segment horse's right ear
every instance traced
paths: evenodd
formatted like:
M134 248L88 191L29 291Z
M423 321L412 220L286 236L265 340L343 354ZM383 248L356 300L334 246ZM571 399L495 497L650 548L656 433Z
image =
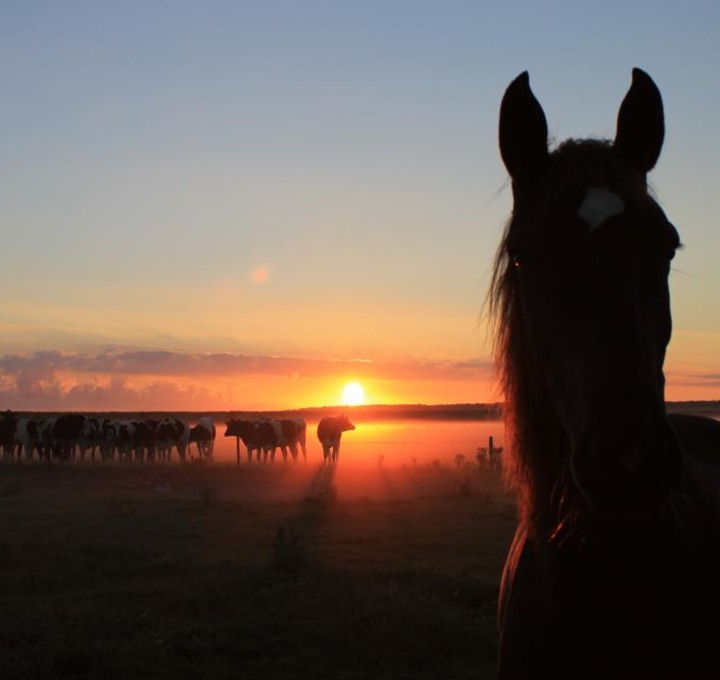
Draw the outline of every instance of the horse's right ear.
M540 172L546 164L548 156L548 130L544 111L529 86L529 75L526 70L510 84L505 93L500 107L499 136L500 153L507 170L513 179L520 179L533 176Z

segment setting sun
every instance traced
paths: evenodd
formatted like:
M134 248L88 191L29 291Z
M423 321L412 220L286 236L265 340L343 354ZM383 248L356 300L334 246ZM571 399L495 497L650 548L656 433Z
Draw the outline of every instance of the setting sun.
M341 401L343 405L351 406L362 405L365 401L365 393L363 388L358 382L352 382L345 385L342 392Z

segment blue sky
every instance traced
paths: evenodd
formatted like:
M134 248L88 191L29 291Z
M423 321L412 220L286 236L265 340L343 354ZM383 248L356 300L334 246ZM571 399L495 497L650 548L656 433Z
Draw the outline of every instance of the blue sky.
M554 136L613 136L617 109L636 65L651 73L665 96L667 143L651 183L686 244L672 277L676 337L667 364L670 397L711 398L720 386L720 240L713 207L720 182L719 81L720 5L709 2L88 2L3 2L0 6L0 186L0 225L6 246L0 274L0 395L8 406L88 407L68 400L71 389L103 395L112 403L111 384L140 399L161 378L128 370L116 377L96 361L116 351L173 352L184 358L214 353L296 360L305 395L312 401L322 398L302 371L308 359L326 361L328 381L337 361L385 362L433 369L411 384L405 372L375 386L377 398L450 401L455 378L458 400L493 398L489 343L480 315L494 251L511 204L507 179L496 148L497 110L506 84L527 68ZM272 380L248 374L245 361L237 361L230 392L212 386L212 374L192 372L184 359L175 377L160 371L175 408L192 390L194 407L300 405ZM455 376L444 373L442 393L432 394L432 375L450 365L461 367ZM73 355L75 370L47 361L47 351Z

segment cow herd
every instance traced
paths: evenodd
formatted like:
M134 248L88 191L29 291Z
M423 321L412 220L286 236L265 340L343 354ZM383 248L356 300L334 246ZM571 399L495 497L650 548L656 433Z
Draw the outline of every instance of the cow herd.
M212 461L216 432L212 417L201 417L194 426L174 417L119 420L74 413L51 417L19 417L10 410L0 414L0 452L4 461L20 461L72 462L88 460L106 462L170 463L175 450L179 462L185 463L187 459ZM233 419L226 422L225 437L237 437L237 459L240 463L240 441L245 445L248 463L253 461L253 453L258 462L273 461L279 448L284 460L307 460L306 423L302 418L275 419L262 418L254 420ZM323 449L323 461L329 463L338 462L342 432L356 429L345 414L340 416L322 418L318 424L317 435ZM197 458L192 454L194 444Z
M0 418L0 447L4 461L31 461L38 458L47 462L73 462L87 460L109 462L170 462L174 448L180 461L184 463L193 443L197 448L198 458L212 460L215 435L215 427L211 417L202 417L192 429L181 419L175 418L116 420L75 413L46 418L18 417L10 411L5 411Z

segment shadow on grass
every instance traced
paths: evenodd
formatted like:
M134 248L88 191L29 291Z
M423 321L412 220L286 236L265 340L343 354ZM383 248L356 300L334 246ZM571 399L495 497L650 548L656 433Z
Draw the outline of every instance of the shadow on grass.
M472 678L494 678L497 641L495 615L499 570L514 523L505 506L462 496L387 503L344 503L338 500L327 472L298 503L223 503L202 493L189 501L142 489L130 493L127 486L97 486L104 479L99 473L91 485L41 494L35 491L5 497L0 504L0 646L1 678L103 678L110 679L242 678L334 680ZM36 489L37 480L29 477L27 489Z
M409 678L494 678L496 589L471 580L450 580L403 570L360 573L326 568L304 561L301 569L283 562L281 568L249 569L223 568L201 575L160 577L141 585L125 583L105 586L101 591L80 591L72 598L6 599L0 633L5 678L45 677L162 678Z

